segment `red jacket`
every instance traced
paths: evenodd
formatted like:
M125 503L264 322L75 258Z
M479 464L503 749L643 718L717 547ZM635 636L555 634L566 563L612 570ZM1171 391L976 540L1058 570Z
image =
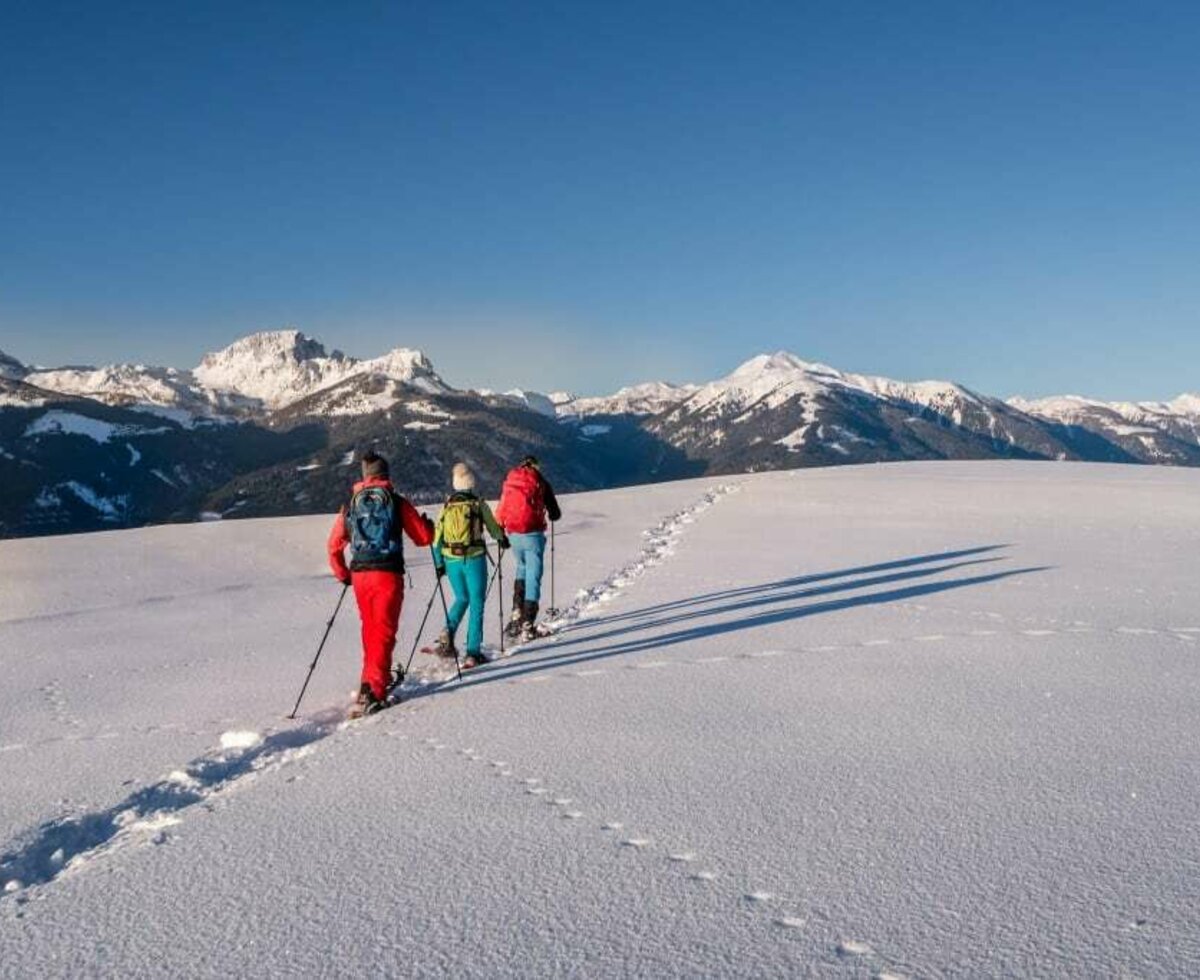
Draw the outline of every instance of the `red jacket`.
M429 547L433 540L433 525L422 517L407 499L398 494L389 480L373 477L353 485L353 493L370 486L382 487L393 493L399 511L400 525L405 533L414 544L420 547ZM346 509L344 505L339 511L327 541L327 549L329 564L334 575L339 581L346 582L350 581L350 570L345 560L344 550L350 542L345 519Z

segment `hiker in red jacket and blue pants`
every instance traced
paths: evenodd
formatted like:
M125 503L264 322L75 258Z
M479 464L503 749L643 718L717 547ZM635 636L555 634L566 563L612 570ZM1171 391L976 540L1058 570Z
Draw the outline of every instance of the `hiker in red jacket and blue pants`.
M552 488L541 472L538 460L533 456L527 456L506 476L495 516L508 537L516 563L513 599L513 610L505 633L528 641L536 635L535 625L538 614L546 537L547 518L553 523L561 518L561 512Z
M387 460L371 451L362 456L362 481L354 485L350 502L340 510L327 541L329 564L334 576L344 584L353 586L362 624L363 664L356 713L370 714L385 706L403 599L404 562L402 532L418 547L429 547L433 539L433 524L396 491L390 480ZM348 566L344 554L348 545L351 553Z

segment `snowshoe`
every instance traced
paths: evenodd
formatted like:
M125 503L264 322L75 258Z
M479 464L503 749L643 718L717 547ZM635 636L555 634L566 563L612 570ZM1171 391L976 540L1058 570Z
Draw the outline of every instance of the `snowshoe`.
M512 615L505 627L505 635L510 638L515 638L521 635L523 620L523 615L521 609L514 609Z
M520 626L519 640L523 643L529 642L538 637L536 622L540 605L535 601L527 601L522 604L522 620Z
M469 652L464 659L460 662L460 669L464 671L478 666L488 662L486 658L480 653L470 654Z
M509 620L505 627L505 635L511 638L517 638L520 634L524 616L525 592L525 581L519 578L514 583L512 610Z
M457 657L457 652L453 638L448 630L443 630L439 635L437 640L432 647L426 647L422 648L422 652L431 654L448 659L453 659Z

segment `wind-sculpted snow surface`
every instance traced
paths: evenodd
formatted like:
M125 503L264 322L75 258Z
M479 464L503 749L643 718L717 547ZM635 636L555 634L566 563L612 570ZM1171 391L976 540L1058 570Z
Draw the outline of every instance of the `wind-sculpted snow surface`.
M349 606L336 622L297 723L285 720L339 591L321 568L326 517L165 528L52 541L0 543L8 586L0 598L0 877L0 974L18 976L846 976L1192 976L1200 972L1198 802L1200 715L1200 626L1194 591L1200 547L1200 479L1194 472L1077 465L956 463L865 467L747 476L732 487L695 482L566 497L557 535L557 591L570 598L554 635L360 723L341 720L357 678L357 622ZM399 649L406 652L434 581L426 557L409 555L413 579ZM494 644L499 621L493 597L486 639Z

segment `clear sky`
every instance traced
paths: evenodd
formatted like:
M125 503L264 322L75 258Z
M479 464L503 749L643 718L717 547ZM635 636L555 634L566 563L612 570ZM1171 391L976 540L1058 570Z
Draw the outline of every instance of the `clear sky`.
M183 366L253 330L292 325L356 356L420 346L451 383L604 392L639 379L712 379L758 352L784 349L843 368L905 378L948 377L994 394L1161 398L1200 388L1200 3L1106 2L679 2L484 2L72 3L0 0L0 349L38 364L132 360Z

